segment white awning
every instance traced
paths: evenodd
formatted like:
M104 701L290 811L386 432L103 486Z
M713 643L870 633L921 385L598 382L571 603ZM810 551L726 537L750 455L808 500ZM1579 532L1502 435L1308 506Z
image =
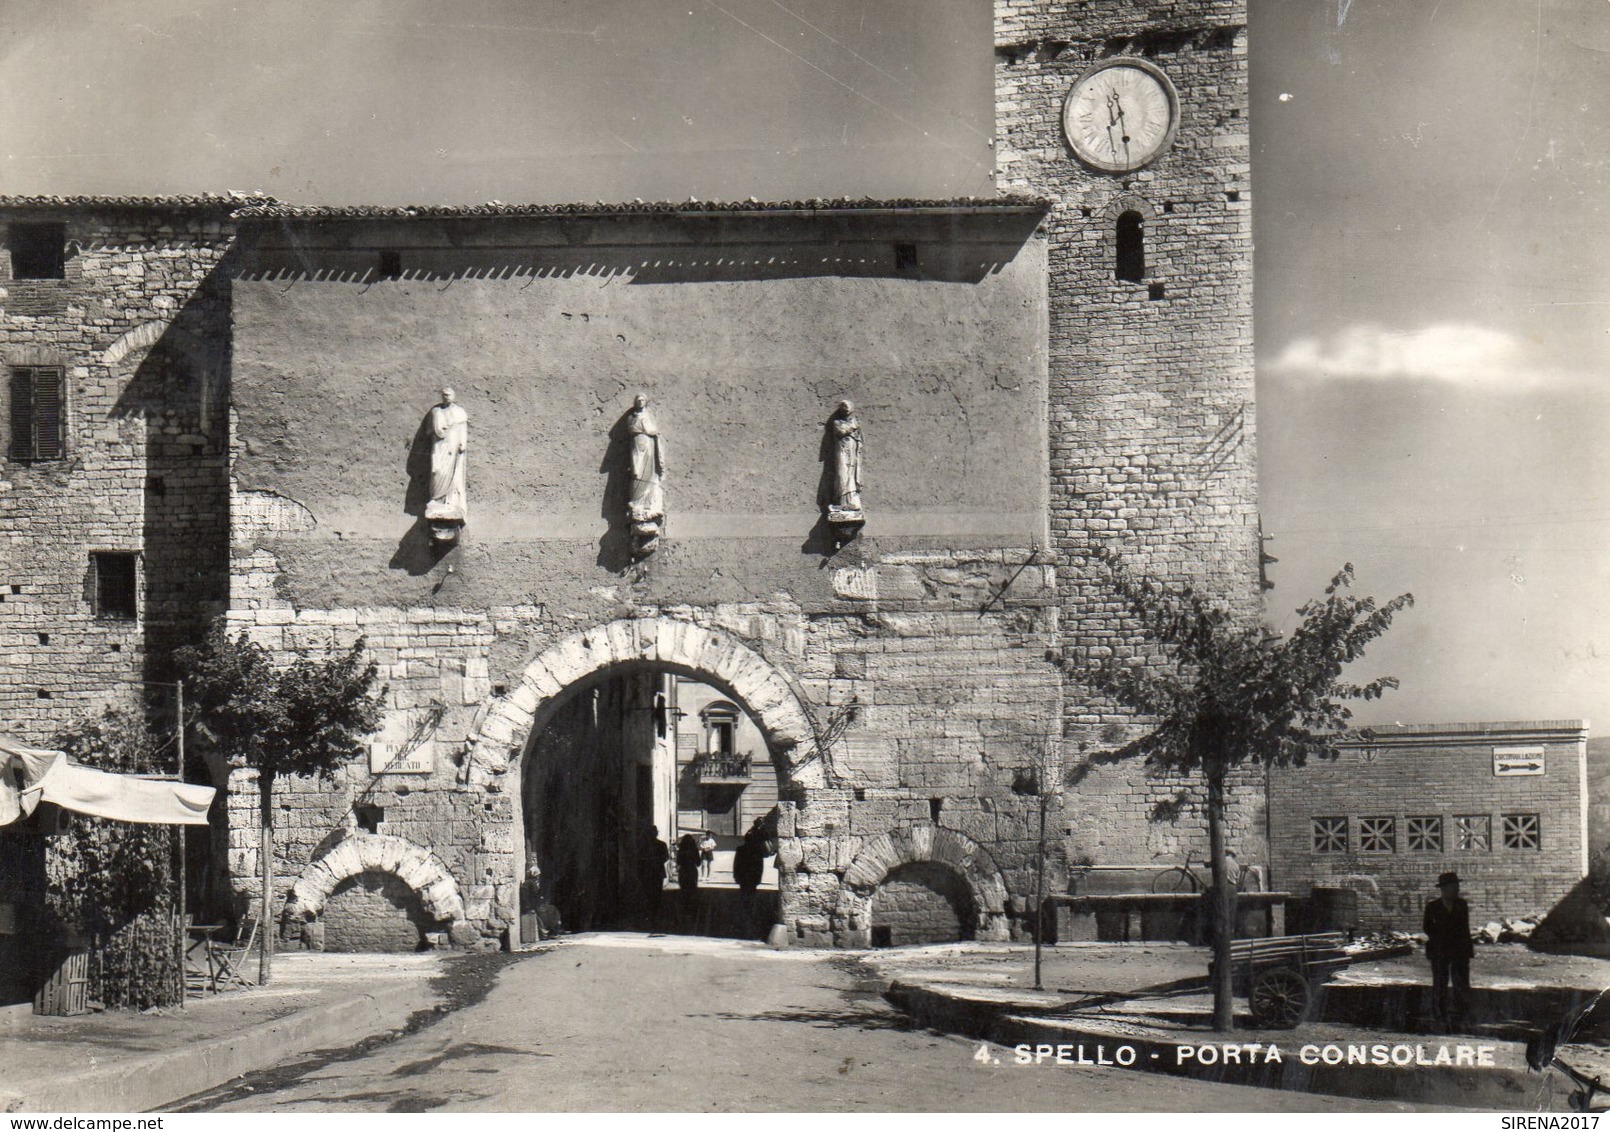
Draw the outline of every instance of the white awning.
M0 735L0 826L11 824L31 814L41 802L49 802L74 812L117 821L147 824L204 825L216 790L212 787L101 771L72 763L64 752L31 748Z

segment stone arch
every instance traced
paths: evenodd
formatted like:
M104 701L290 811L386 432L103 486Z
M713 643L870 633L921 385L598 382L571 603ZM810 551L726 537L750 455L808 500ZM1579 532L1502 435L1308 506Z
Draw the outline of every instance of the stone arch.
M469 780L487 782L506 771L522 752L529 737L545 725L563 692L611 668L636 663L650 663L713 683L741 703L755 719L774 758L792 786L802 789L825 785L829 774L804 697L791 677L730 634L687 621L659 617L618 620L567 636L544 650L527 665L517 685L497 699L473 728L468 740Z
M496 697L472 725L466 744L465 785L514 798L510 827L487 832L482 846L497 889L499 906L512 913L526 865L526 829L520 782L521 761L530 739L544 728L570 692L611 670L646 663L707 682L747 709L759 728L778 773L779 784L798 802L810 791L838 782L796 679L738 640L732 633L665 616L616 620L564 637L546 648L527 664L518 681L507 694ZM786 923L795 870L784 865L779 854L779 879Z
M351 834L309 863L293 885L285 909L286 920L317 917L336 888L345 880L368 871L390 873L416 891L426 912L436 919L457 924L464 919L464 906L457 882L436 854L401 837L360 832Z
M1146 223L1155 220L1159 214L1157 208L1146 198L1135 193L1125 192L1114 196L1105 207L1102 213L1106 226L1110 228L1124 212L1137 212Z
M870 943L871 901L877 888L891 872L903 865L930 862L945 866L960 876L972 896L977 922L973 925L975 939L996 941L1008 939L1007 890L1003 877L987 850L964 834L926 822L880 834L863 845L844 874L834 914L834 928L850 946L866 946Z

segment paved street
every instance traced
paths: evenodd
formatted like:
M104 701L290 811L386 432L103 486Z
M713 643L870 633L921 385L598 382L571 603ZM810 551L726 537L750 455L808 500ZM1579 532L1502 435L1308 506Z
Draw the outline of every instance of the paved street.
M357 1058L327 1064L292 1080L258 1077L250 1094L235 1090L203 1105L207 1111L654 1110L695 1111L818 1110L1234 1110L1347 1111L1363 1107L1356 1100L1205 1084L1112 1069L1022 1067L1012 1064L1009 1051L993 1050L1001 1064L975 1062L976 1042L909 1029L845 957L767 949L719 940L597 935L578 937L504 967L486 998L449 1015L435 1025Z

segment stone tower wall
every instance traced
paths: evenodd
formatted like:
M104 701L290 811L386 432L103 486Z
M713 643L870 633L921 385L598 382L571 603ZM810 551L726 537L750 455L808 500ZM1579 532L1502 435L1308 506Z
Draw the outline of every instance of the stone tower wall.
M43 743L75 718L103 703L139 701L141 680L170 679L166 654L206 619L223 611L227 592L227 486L224 453L228 326L227 297L212 274L232 240L231 201L201 207L0 208L0 234L23 222L64 223L67 254L63 279L10 279L9 244L0 253L0 353L9 372L0 376L0 454L0 700L10 732ZM25 462L10 458L10 366L61 366L66 379L65 452L60 460ZM119 621L95 616L90 563L94 551L138 552L139 618Z
M1049 237L1051 537L1059 558L1062 648L1072 661L1132 649L1102 566L1090 557L1099 547L1118 549L1137 572L1165 581L1191 583L1251 617L1260 612L1253 397L1252 256L1246 9L1243 0L1188 0L1160 5L1133 0L1063 3L996 0L996 182L1003 191L1033 193L1054 201L1043 228ZM1171 147L1148 167L1126 174L1099 173L1080 162L1062 136L1062 101L1078 77L1097 62L1119 55L1138 56L1164 69L1179 93L1180 125ZM1154 803L1174 794L1179 784L1150 781L1137 766L1092 773L1066 807L1071 860L1121 865L1178 856L1200 835L1200 813L1167 825L1145 820ZM1130 721L1070 683L1065 699L1066 758L1112 745ZM1143 216L1146 273L1139 283L1115 278L1116 219L1131 209ZM1244 859L1262 860L1261 774L1248 774L1233 819Z

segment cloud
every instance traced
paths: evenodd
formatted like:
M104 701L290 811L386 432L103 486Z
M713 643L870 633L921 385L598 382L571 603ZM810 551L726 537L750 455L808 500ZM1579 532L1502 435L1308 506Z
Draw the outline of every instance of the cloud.
M1492 390L1530 388L1571 376L1530 355L1523 340L1504 332L1469 324L1447 323L1410 331L1392 331L1372 324L1348 327L1325 339L1309 337L1293 340L1265 369L1271 373L1358 379L1418 379Z

